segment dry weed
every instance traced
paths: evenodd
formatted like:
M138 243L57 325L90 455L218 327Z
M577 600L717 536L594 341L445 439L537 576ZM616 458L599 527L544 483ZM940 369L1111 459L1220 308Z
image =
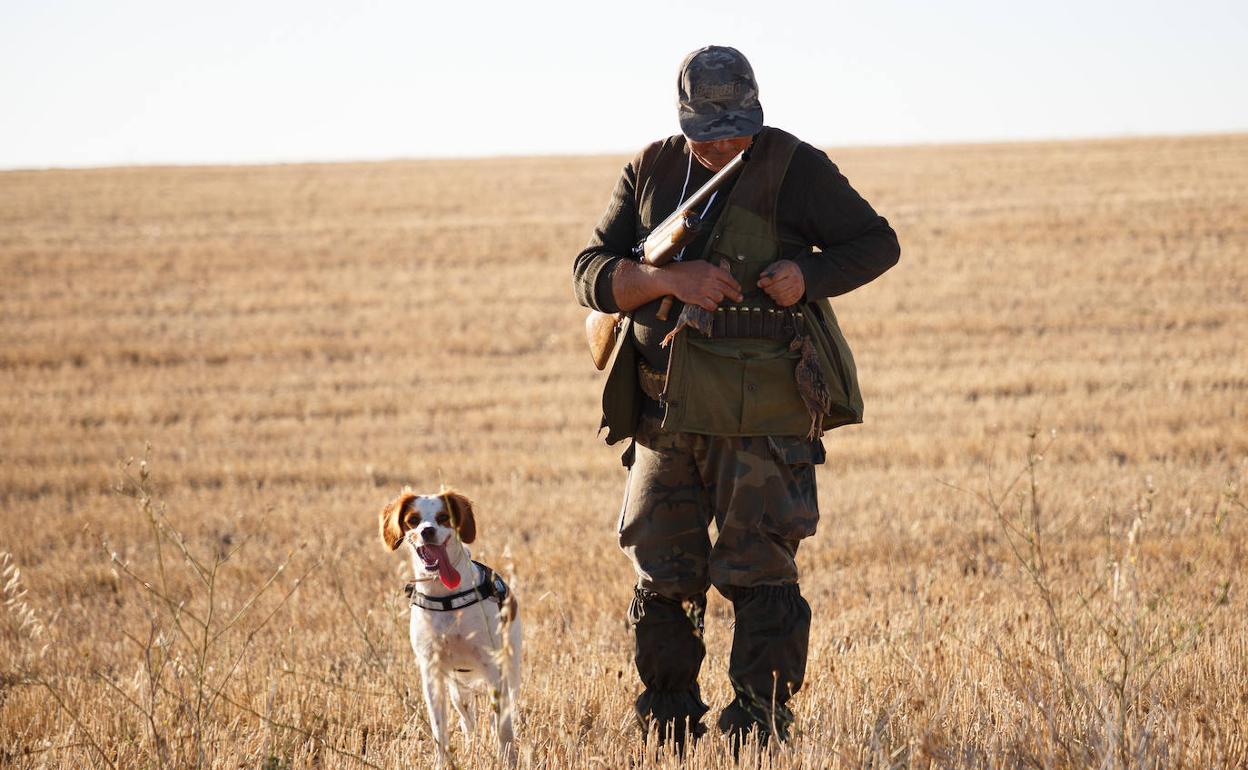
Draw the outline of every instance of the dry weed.
M633 734L629 705L637 689L623 619L633 578L611 537L623 479L616 452L595 441L600 380L579 340L582 311L571 304L569 265L599 215L624 158L541 158L242 168L154 168L0 173L0 468L6 609L0 621L0 764L17 767L407 767L430 758L401 590L407 566L375 543L375 513L404 483L432 491L445 481L472 494L482 527L474 556L508 569L521 599L525 636L520 767L676 767L672 758L648 758ZM902 264L876 283L835 301L864 379L867 424L831 433L820 479L824 522L798 555L815 618L807 685L796 699L796 739L784 752L743 762L758 767L1238 767L1248 763L1248 645L1238 573L1244 561L1248 307L1248 136L834 151L833 158L901 234ZM716 595L708 606L704 694L714 706L726 702L730 607ZM489 735L453 747L461 766L491 766ZM150 474L133 464L119 496L116 463L151 442ZM724 746L706 740L687 761L690 767L723 767ZM1059 432L1039 465L1027 436L1036 425ZM988 468L1021 464L1018 483Z

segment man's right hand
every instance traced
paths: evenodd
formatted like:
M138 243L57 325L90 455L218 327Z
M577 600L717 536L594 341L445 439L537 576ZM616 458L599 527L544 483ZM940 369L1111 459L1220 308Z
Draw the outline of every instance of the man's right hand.
M739 284L727 269L702 260L695 260L687 262L673 262L661 268L660 273L667 285L667 292L687 304L697 305L708 311L714 311L722 299L729 298L736 302L741 302L743 298Z

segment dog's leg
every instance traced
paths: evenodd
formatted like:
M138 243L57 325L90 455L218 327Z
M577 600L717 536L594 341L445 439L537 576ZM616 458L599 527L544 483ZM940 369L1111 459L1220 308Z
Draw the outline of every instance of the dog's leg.
M447 764L449 757L447 749L446 732L446 688L439 673L431 667L422 667L423 692L427 707L431 732L436 746L437 760L437 767L442 767Z
M500 624L499 631L508 636L492 666L494 670L494 687L490 694L490 703L493 707L494 729L498 734L498 753L513 769L518 752L515 743L515 725L520 720L517 713L520 690L520 622L512 616L509 623Z
M518 752L515 743L515 728L518 721L518 703L521 665L520 656L520 628L518 619L514 619L506 625L507 643L502 652L502 660L498 661L497 689L491 693L492 703L494 707L494 722L498 738L500 754L512 768L516 765Z
M448 681L448 688L451 702L459 716L461 728L465 735L469 745L471 746L475 731L475 722L472 705L465 687L461 688L455 681Z
M514 702L503 672L499 670L499 676L496 687L491 692L492 720L498 737L499 753L509 765L514 767L516 763L516 757L513 716Z
M518 704L521 680L521 629L519 619L511 623L508 632L510 647L506 668L507 683L510 690L513 704L513 711L517 709Z

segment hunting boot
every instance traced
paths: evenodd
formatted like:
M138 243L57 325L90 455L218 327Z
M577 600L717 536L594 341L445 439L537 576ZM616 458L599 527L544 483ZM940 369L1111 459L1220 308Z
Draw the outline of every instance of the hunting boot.
M717 723L720 730L730 737L735 755L749 733L757 728L759 743L765 745L773 734L780 741L786 741L794 713L785 705L803 683L807 658L811 611L796 584L758 586L750 588L729 587L727 594L734 606L735 630L729 665L729 675L736 697L721 713Z
M706 731L700 720L709 708L701 700L697 679L705 653L703 634L706 598L704 594L692 600L681 602L637 587L629 612L629 620L635 642L635 664L645 689L634 705L643 734L655 729L660 746L672 741L678 752L683 754L687 736L697 738Z

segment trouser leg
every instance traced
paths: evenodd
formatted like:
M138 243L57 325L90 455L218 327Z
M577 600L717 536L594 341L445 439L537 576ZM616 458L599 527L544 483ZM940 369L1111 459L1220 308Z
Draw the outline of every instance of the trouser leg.
M734 700L721 712L717 725L722 732L729 733L737 744L752 729L759 729L759 740L765 743L772 734L784 741L794 714L786 704L803 683L807 659L811 612L797 584L729 588L727 594L734 604L735 630L729 665L729 676L734 692Z
M707 710L696 681L705 655L702 633L708 578L710 512L686 436L655 431L639 431L619 527L619 544L633 562L638 583L628 615L635 646L635 662L644 690L635 705L642 730L655 730L660 741L672 740L681 747L689 734L696 736L703 730L700 720Z

